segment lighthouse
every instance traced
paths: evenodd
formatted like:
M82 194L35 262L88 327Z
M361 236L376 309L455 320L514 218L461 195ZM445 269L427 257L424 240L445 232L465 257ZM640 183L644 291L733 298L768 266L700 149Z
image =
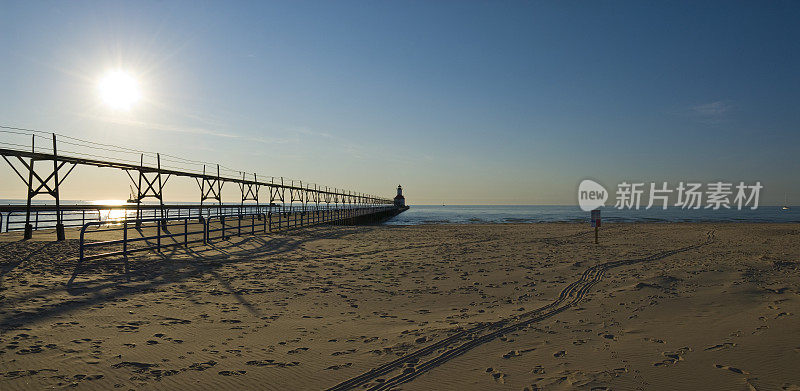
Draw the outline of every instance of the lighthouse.
M405 199L403 195L402 194L402 187L398 184L397 190L397 194L394 198L394 205L397 207L405 207Z

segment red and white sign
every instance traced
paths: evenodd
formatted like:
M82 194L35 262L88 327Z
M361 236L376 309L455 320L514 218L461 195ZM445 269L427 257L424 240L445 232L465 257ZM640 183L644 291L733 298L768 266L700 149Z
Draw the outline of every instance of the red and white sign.
M591 223L592 227L600 227L601 225L601 214L599 209L596 209L591 211Z

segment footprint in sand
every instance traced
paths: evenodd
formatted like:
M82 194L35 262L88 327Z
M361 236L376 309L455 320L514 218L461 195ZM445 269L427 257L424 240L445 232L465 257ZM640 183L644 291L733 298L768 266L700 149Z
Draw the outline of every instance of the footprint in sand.
M667 358L660 362L653 363L653 366L664 366L671 365L683 360L683 356L687 353L692 351L692 349L688 347L683 347L674 352L662 352L662 355Z
M507 353L502 356L503 359L508 359L512 357L520 356L521 355L520 351L516 350L513 350Z
M176 318L164 317L160 323L160 324L166 326L171 325L184 324L188 324L192 322L189 320L182 319Z
M246 374L246 371L242 370L233 371L229 371L225 370L227 371L219 371L218 374L224 376L237 376Z
M505 374L501 372L497 372L492 374L494 380L500 383L505 383Z
M137 362L132 362L124 361L119 363L111 365L114 368L127 368L135 372L139 373L143 373L151 368L159 366L156 364Z
M271 359L265 360L254 360L246 362L247 365L259 366L264 367L277 367L282 368L295 366L301 363L296 361L287 363L281 362L277 362Z
M124 332L137 332L140 326L145 325L150 323L146 321L131 321L133 322L129 322L119 325L115 327L120 330L117 331Z
M491 374L492 378L496 381L500 383L505 383L505 375L503 372L493 369L495 368L490 367L486 369L486 372Z
M42 347L39 345L32 345L27 348L20 349L16 351L16 354L22 355L40 353L43 351Z
M190 365L188 369L189 369L197 371L204 371L216 365L217 363L218 362L212 360L207 362L194 363Z
M352 367L352 363L344 363L346 364L333 365L326 368L324 369L329 370L337 370L350 367L351 365Z
M730 371L738 374L749 375L749 372L744 371L738 368L725 365L715 364L714 363L714 367L720 369L728 370Z
M716 351L735 347L737 345L734 343L727 342L725 343L719 344L705 348L704 350L707 351Z
M508 359L512 357L516 357L521 355L525 353L531 352L536 350L536 348L528 348L530 349L516 350L512 350L502 356L504 359Z

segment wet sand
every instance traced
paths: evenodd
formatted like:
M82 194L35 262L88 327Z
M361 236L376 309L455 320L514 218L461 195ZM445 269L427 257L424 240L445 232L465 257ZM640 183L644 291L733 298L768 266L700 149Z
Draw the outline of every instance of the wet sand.
M319 227L280 234L238 237L206 247L174 248L160 256L146 253L130 261L127 275L120 260L102 260L85 265L71 281L78 251L75 239L56 244L39 234L33 241L21 242L13 235L0 235L0 390L75 387L79 389L326 389L351 379L354 389L389 388L408 390L641 389L800 390L800 227L796 224L620 224L603 226L598 246L587 224L528 224ZM356 377L391 362L368 376Z

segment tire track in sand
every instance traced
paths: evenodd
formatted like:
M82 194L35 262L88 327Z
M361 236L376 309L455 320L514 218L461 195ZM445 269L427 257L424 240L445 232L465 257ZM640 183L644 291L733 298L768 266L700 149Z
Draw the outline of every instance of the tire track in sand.
M596 283L600 281L606 271L618 267L663 259L684 252L694 250L714 242L714 230L707 233L705 242L672 250L667 250L639 259L611 261L593 266L585 270L579 280L573 282L563 289L555 301L547 305L514 317L494 322L484 323L465 330L389 362L331 387L327 391L339 391L350 390L373 381L396 370L402 369L402 373L366 388L371 391L387 390L412 380L424 373L443 364L453 358L465 353L475 347L493 340L505 334L516 331L529 325L546 319L558 314L579 303ZM430 356L434 356L421 363L421 359Z

